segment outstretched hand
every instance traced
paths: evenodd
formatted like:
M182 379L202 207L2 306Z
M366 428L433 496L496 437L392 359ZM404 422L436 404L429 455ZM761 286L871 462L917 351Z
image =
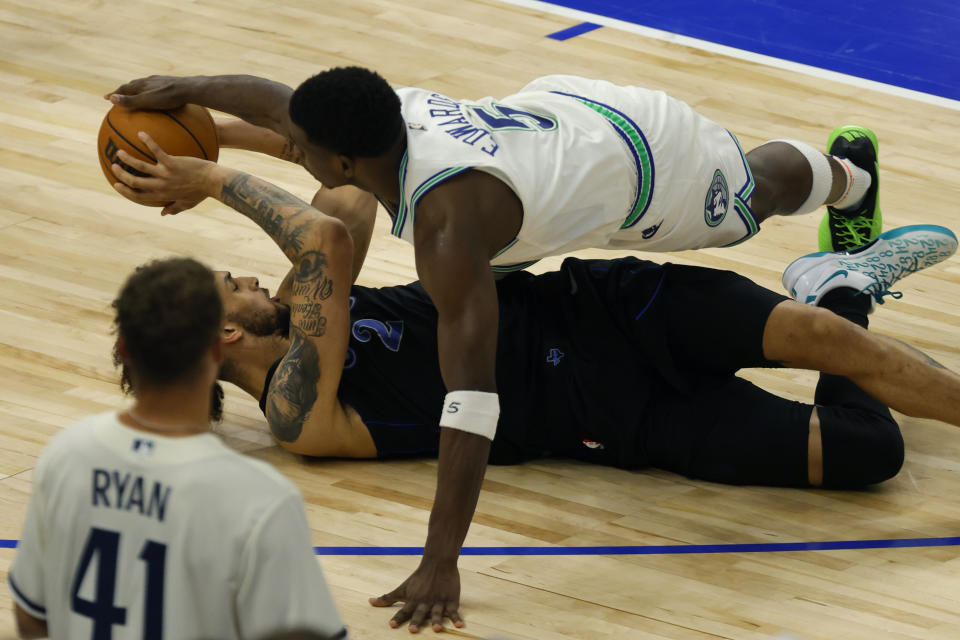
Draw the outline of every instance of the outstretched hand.
M404 602L403 607L392 618L389 623L392 628L397 628L405 622L409 621L408 629L412 633L418 633L427 620L431 624L434 632L441 632L443 628L443 620L448 617L456 627L461 628L465 625L459 614L460 579L455 560L451 562L440 562L424 559L414 573L398 587L390 592L377 598L369 598L370 604L377 607L388 607L397 602Z
M158 109L165 110L178 108L186 103L184 87L189 78L156 75L133 80L103 96L114 104L133 109Z
M139 136L157 160L156 165L137 158L122 150L118 151L117 159L124 164L112 164L112 171L119 181L112 186L122 195L135 202L148 206L164 205L161 215L172 215L191 208L213 193L215 186L212 175L217 165L211 161L185 156L170 156L146 132L140 132ZM131 170L141 174L136 176Z

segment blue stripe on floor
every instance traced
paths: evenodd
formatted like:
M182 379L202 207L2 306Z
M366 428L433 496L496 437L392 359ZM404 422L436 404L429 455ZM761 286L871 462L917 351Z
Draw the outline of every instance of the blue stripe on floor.
M876 549L942 546L960 546L960 537L861 540L806 542L690 545L598 546L518 547L463 547L461 555L487 556L580 555L660 555L683 554L748 553ZM317 555L377 555L422 555L423 547L342 547L314 547Z
M547 35L548 38L562 41L567 40L602 27L601 25L589 22L585 22L566 29Z
M960 546L960 537L932 537L923 538L825 541L813 542L761 543L691 545L592 546L527 547L523 546L501 547L463 547L461 555L485 556L490 555L515 556L552 555L651 555L778 552L874 549L946 546ZM377 556L422 555L423 547L377 546L319 546L314 548L317 555L354 556ZM18 540L6 539L0 541L0 548L16 548Z
M861 0L857 2L838 2L834 0L730 0L673 0L669 2L637 2L633 0L548 0L553 4L744 50L960 101L960 3L956 0L924 0L920 2L903 2L899 0Z

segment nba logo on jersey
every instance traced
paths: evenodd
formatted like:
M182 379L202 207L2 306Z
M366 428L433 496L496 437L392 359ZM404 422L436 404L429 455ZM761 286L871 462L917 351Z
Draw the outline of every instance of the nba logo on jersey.
M716 169L711 185L705 197L704 212L705 221L708 226L714 227L720 224L725 217L728 207L728 190L727 183L721 171Z

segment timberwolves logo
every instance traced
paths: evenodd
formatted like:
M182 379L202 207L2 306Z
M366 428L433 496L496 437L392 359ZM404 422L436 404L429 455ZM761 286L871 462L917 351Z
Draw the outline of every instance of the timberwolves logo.
M716 170L711 184L705 198L704 211L705 221L708 226L715 227L719 225L725 217L728 207L728 189L726 181L720 170Z

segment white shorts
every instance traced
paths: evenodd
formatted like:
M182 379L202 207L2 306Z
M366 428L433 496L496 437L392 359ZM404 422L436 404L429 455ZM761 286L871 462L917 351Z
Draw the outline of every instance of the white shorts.
M620 86L604 81L565 76L551 76L540 80L547 86L537 87L584 95L615 110L635 123L642 135L651 160L652 197L646 210L635 220L626 220L608 235L606 243L598 247L661 252L734 245L747 239L759 231L759 226L749 204L755 184L744 154L735 136L726 129L696 112L687 104L662 92L636 87ZM528 89L541 82L534 81Z

